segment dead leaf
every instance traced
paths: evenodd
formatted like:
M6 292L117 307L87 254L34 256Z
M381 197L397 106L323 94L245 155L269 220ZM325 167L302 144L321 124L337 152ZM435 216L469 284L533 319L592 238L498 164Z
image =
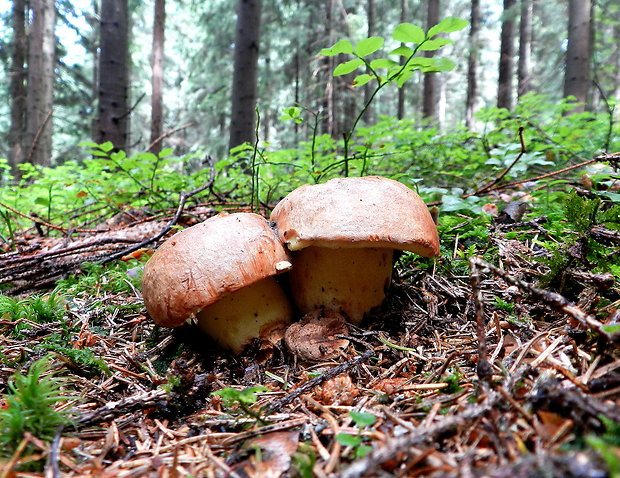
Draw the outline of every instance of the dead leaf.
M347 374L341 374L325 382L324 384L317 388L314 394L316 400L325 405L338 405L349 406L353 404L360 392L358 388L354 385L349 375Z
M243 476L262 478L278 478L290 468L291 461L291 457L298 447L299 443L299 430L292 430L294 431L273 432L248 441L244 446L245 449L258 451L248 458L234 467L233 470L239 472Z
M337 312L326 309L321 309L306 314L301 320L288 327L285 334L285 342L288 348L302 360L317 361L338 357L341 351L348 346L349 340L337 338L336 335L346 335L349 331L344 317Z

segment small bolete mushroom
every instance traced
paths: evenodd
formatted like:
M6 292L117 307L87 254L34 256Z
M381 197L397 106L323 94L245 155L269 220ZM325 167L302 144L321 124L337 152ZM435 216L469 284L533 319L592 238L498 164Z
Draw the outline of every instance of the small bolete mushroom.
M292 306L274 276L291 268L291 258L289 253L263 217L249 212L217 215L176 234L163 243L145 265L142 282L142 293L148 313L157 324L168 327L180 326L189 318L196 317L198 326L222 346L238 353L255 338L267 340L278 331L281 337L292 316Z
M279 235L293 253L293 269L290 274L291 292L297 306L304 314L321 307L344 312L352 323L359 323L368 312L382 303L391 280L393 250L411 251L425 257L439 255L439 240L436 226L425 204L416 193L401 183L390 179L376 176L351 178L335 178L323 184L300 186L276 205L270 217L276 224Z

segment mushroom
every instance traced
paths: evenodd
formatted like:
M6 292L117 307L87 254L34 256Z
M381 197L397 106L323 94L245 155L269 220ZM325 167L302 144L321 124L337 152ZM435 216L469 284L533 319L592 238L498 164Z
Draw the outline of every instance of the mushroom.
M238 353L256 337L268 341L273 337L277 340L283 336L284 328L292 319L292 306L275 278L277 274L287 271L291 266L289 253L263 217L250 213L219 214L176 234L163 243L146 264L142 281L142 292L147 311L157 324L168 327L182 326L188 318L195 317L199 327L222 346Z
M411 251L425 257L439 255L439 241L436 226L425 204L416 193L401 183L390 179L376 176L351 178L335 178L323 184L301 186L288 195L273 208L270 219L275 222L279 235L293 253L293 268L290 274L291 292L294 302L303 314L318 308L327 308L345 313L351 322L358 324L369 311L382 303L391 280L393 250Z

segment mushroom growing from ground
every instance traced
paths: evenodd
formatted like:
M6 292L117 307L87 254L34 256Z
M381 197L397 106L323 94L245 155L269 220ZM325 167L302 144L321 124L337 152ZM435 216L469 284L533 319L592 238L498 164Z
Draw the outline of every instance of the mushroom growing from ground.
M436 226L425 204L416 193L401 183L387 178L370 176L353 178L335 178L323 184L301 186L285 197L273 210L270 219L276 223L278 234L293 253L293 268L290 274L291 292L297 306L303 314L322 307L345 313L351 322L358 324L369 310L382 304L391 279L394 250L410 251L426 257L439 255L439 241Z
M255 338L271 341L279 340L292 317L292 306L275 278L277 274L287 271L291 266L289 253L263 217L250 213L219 214L174 235L162 244L145 265L142 282L142 292L147 311L157 324L168 327L182 326L188 318L196 317L198 326L222 346L238 353Z

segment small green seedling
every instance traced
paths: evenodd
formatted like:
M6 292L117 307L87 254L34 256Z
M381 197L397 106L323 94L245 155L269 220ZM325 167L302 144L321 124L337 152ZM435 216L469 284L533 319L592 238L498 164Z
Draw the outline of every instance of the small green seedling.
M355 458L362 458L372 451L372 447L368 445L363 445L364 439L361 435L363 429L371 426L376 422L377 418L373 414L362 412L349 412L350 417L358 427L358 435L352 435L345 433L340 433L336 436L336 440L342 445L351 447L354 451Z
M224 407L231 410L240 409L245 415L263 423L263 419L260 412L253 409L252 406L257 402L258 398L257 393L266 392L270 390L263 386L254 386L239 390L232 388L225 388L212 393L212 395L221 396Z

